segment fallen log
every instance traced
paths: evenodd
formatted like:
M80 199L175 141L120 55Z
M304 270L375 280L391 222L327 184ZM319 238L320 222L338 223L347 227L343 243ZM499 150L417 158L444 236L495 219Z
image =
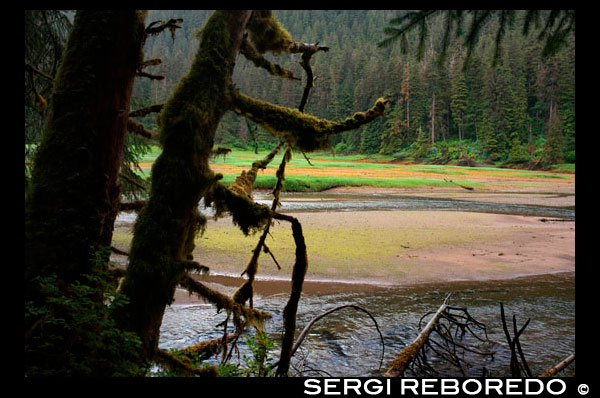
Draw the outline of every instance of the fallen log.
M444 181L447 182L451 183L460 187L467 190L473 191L475 189L472 187L470 187L459 184L451 180L445 179L444 177Z
M450 296L449 294L442 304L428 323L414 341L401 352L392 363L389 370L385 375L387 377L401 377L406 369L415 358L428 339L436 324L448 306L448 300Z

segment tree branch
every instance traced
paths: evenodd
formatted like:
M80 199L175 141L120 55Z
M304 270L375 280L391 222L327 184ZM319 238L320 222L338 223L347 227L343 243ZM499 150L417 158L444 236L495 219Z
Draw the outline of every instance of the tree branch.
M240 52L250 61L256 66L264 69L272 75L282 77L293 80L301 80L295 77L292 72L276 64L272 63L264 58L260 52L254 47L254 45L245 38L241 45Z
M197 281L187 274L185 274L180 281L179 284L189 292L194 293L216 305L218 310L223 309L244 316L248 322L257 328L261 330L265 320L271 317L271 314L263 311L252 309L235 302L227 296L217 291L211 289Z
M279 106L252 98L240 93L234 90L233 107L234 112L251 120L267 129L275 136L304 151L313 151L326 147L330 136L349 130L356 129L382 115L389 101L382 98L378 99L373 107L365 112L358 112L344 120L335 122L307 115L297 110Z
M441 317L448 305L449 296L448 296L421 332L413 342L405 348L401 352L392 363L390 368L386 374L387 377L398 377L402 376L404 372L409 365L417 356L417 355L426 342L429 336L434 329L437 322Z

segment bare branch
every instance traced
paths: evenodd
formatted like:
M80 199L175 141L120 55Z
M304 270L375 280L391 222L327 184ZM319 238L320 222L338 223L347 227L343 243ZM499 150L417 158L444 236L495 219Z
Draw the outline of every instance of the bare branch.
M418 353L421 349L434 329L436 323L441 317L447 306L448 296L444 301L444 302L438 309L434 315L413 342L405 348L403 350L392 363L391 366L386 375L388 377L401 377L409 364L416 358Z

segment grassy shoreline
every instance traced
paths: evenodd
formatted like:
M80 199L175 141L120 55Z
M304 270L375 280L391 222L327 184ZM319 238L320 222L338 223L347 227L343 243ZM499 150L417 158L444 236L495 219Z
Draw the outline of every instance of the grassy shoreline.
M347 187L400 188L410 189L419 188L457 188L457 184L471 188L488 189L490 180L499 185L549 183L574 181L574 165L560 165L556 172L505 168L489 166L469 167L465 166L400 163L394 162L393 156L377 155L333 155L329 153L313 153L309 164L300 154L296 154L286 167L286 178L284 184L284 191L293 192L319 192L333 188ZM244 170L249 169L254 161L261 159L267 154L266 150L257 154L252 151L235 150L225 157L212 158L211 167L215 172L223 175L223 182L229 184ZM275 172L284 154L279 153L268 167L260 172L254 185L255 189L271 189L276 182ZM149 177L152 164L160 152L160 148L154 148L139 160L141 169L138 173L145 178Z

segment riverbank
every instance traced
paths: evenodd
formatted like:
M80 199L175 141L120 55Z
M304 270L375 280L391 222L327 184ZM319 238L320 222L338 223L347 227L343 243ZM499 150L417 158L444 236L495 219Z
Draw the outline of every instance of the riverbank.
M542 222L539 217L531 217L495 214L441 211L349 211L345 212L304 212L294 213L302 225L308 249L309 267L306 279L345 280L351 282L363 282L387 285L397 285L456 280L481 280L511 278L515 276L570 271L574 271L575 260L574 243L575 230L574 222ZM259 236L245 237L234 227L229 219L209 221L206 232L197 242L195 257L215 273L236 276L242 271ZM267 243L282 268L280 271L268 255L262 255L260 275L271 278L289 279L294 261L294 246L289 225L276 224Z

